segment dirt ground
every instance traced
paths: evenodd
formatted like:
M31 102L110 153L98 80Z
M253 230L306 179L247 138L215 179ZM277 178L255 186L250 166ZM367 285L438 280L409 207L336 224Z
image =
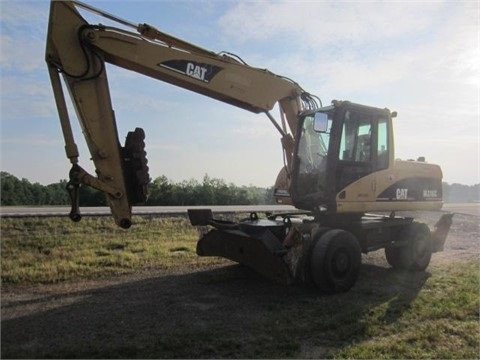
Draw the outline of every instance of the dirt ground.
M121 343L136 343L136 349L123 349L119 357L135 357L147 354L152 343L158 344L161 338L172 339L172 334L199 334L212 328L219 328L235 337L246 336L251 325L273 304L279 306L297 301L299 306L313 296L312 291L300 287L287 287L274 284L244 267L226 261L212 268L180 269L174 271L148 270L132 275L104 279L25 287L2 286L1 299L1 344L2 358L19 356L24 358L55 357L59 354L66 357L88 357L93 354L100 357L117 357L114 349L121 348ZM444 263L479 258L480 252L479 234L480 216L456 214L443 252L434 255L430 267L440 266ZM395 284L399 281L387 264L382 250L362 256L363 263L359 280L346 296L361 296L367 291L378 291L382 284ZM324 349L308 347L308 342L296 357L322 357ZM439 213L414 214L432 227L439 217ZM207 357L217 357L215 353L200 355ZM152 353L152 357L163 357L158 353Z

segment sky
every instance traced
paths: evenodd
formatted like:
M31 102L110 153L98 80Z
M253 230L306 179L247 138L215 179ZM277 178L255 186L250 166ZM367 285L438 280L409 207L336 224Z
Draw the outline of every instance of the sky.
M149 23L165 32L215 52L226 51L236 54L252 66L263 68L295 80L307 91L320 97L325 105L335 98L397 111L399 116L394 119L396 158L413 159L424 156L428 162L441 165L445 182L471 185L480 183L480 1L307 1L133 0L83 0L88 4L134 23ZM124 139L128 131L141 126L145 131L151 178L164 175L172 181L193 179L201 180L205 174L240 185L272 186L283 163L279 134L264 114L255 114L109 64L107 70L120 139ZM1 170L45 185L67 179L70 165L65 153L62 135L44 57L49 5L47 0L0 0L0 122ZM75 115L70 111L75 138L80 151L80 165L93 174L93 166ZM88 17L90 23L108 23L103 19ZM278 119L278 109L274 108L271 114Z

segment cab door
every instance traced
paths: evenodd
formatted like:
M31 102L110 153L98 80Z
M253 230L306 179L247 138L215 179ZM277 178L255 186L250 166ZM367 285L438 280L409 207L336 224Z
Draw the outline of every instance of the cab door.
M338 113L342 120L338 122L338 141L335 147L337 151L332 155L336 157L336 166L334 180L334 187L339 200L352 201L375 201L376 181L375 172L388 167L388 123L384 112L378 109L355 106L351 104Z

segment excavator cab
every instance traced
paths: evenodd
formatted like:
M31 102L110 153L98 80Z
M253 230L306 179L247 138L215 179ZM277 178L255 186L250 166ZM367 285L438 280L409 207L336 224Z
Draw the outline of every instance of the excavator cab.
M307 112L300 118L297 131L298 137L295 150L292 181L290 190L293 202L296 207L311 211L325 210L331 212L337 212L336 201L346 197L346 188L362 179L372 182L368 185L348 190L357 191L356 198L362 201L375 201L375 173L388 168L393 158L393 138L391 134L391 123L392 113L387 109L381 109L360 105L345 101L333 101L332 105Z
M291 175L290 190L291 201L297 208L315 212L319 214L327 213L334 214L354 213L359 214L378 211L429 210L439 210L442 205L442 174L439 165L426 163L423 157L416 161L410 160L406 161L394 159L394 141L392 120L397 114L388 110L353 103L346 101L333 101L332 105L305 112L299 118L297 130L297 140L295 145Z

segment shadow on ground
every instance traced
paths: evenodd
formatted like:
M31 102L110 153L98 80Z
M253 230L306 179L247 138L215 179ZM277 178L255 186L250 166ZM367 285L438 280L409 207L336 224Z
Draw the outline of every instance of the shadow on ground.
M309 287L287 287L273 284L241 265L231 265L211 270L179 275L168 275L122 283L94 289L68 291L2 303L2 314L9 314L1 323L1 358L242 358L323 357L330 356L353 341L369 337L364 316L381 303L388 307L384 314L386 323L395 321L414 298L428 277L429 273L401 274L383 266L363 264L359 281L353 289L345 294L326 296Z

